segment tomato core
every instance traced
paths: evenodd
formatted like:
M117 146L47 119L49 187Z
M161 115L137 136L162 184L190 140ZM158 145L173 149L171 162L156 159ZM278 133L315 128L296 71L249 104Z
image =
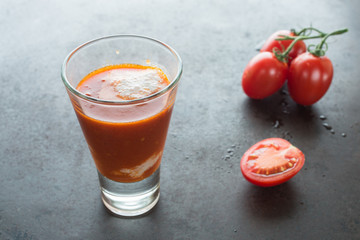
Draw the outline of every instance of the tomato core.
M280 150L280 146L275 144L269 145L262 145L249 156L247 163L247 168L252 172L258 174L266 175L270 175L280 173L285 171L294 167L297 161L297 159L287 154L288 149Z

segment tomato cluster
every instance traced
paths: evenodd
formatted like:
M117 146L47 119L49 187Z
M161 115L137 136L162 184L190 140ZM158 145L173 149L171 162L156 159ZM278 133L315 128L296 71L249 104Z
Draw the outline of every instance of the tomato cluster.
M331 61L324 54L323 46L326 46L326 41L329 36L341 34L347 32L347 28L327 34L322 32L317 29L311 27L302 29L299 33L284 30L276 32L268 38L258 54L250 60L244 71L242 78L242 86L244 91L250 98L261 99L268 97L278 91L284 84L287 79L287 84L290 95L295 102L302 105L311 105L315 103L323 97L327 91L331 83L333 75L333 66ZM248 149L243 156L240 162L241 171L245 179L258 186L267 187L275 186L283 183L287 181L297 174L304 165L305 157L301 150L300 150L284 139L278 138L268 138L257 143ZM321 42L312 50L308 50L303 40L321 38ZM309 36L314 31L319 35L313 36Z
M333 65L329 58L325 56L318 56L307 51L305 42L300 39L294 40L297 35L292 31L281 30L271 35L267 40L261 49L259 54L250 60L244 71L242 78L242 86L244 91L250 98L257 99L263 99L277 92L284 84L287 79L287 84L290 95L295 102L302 105L312 105L323 97L327 91L331 83L333 75ZM279 40L287 36L294 37L289 39ZM296 41L293 45L293 41Z

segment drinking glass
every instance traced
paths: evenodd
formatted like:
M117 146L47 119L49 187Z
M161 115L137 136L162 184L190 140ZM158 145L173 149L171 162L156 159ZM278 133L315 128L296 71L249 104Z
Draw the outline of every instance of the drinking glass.
M160 192L160 164L164 149L168 128L182 71L182 60L176 51L168 45L160 41L148 37L135 35L114 35L92 40L78 47L67 56L62 66L61 76L81 127L98 172L102 200L105 206L113 213L120 216L136 216L144 214L153 208L159 200ZM77 90L78 83L91 72L104 67L122 64L133 64L160 68L166 75L170 84L158 92L140 99L121 101L103 100L89 96Z

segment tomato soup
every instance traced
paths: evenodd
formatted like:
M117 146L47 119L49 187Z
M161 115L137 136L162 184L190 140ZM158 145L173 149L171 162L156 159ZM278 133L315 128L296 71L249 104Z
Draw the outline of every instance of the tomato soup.
M171 92L161 97L138 104L119 106L115 106L110 104L106 107L90 103L75 107L75 110L90 150L98 170L102 175L112 180L120 182L136 182L148 177L157 170L160 165L174 102ZM104 67L89 74L78 84L77 90L88 96L104 100L119 101L127 101L146 97L163 89L170 83L163 71L160 68L130 64L123 64Z

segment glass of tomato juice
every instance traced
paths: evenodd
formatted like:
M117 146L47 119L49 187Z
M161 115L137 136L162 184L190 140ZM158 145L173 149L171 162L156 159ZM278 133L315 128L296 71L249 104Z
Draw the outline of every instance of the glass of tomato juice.
M160 165L179 81L182 73L182 61L177 52L168 45L160 41L148 37L133 35L114 35L92 40L78 47L67 56L62 66L61 75L97 169L100 184L102 201L111 212L119 216L139 216L151 210L159 200L160 192Z

